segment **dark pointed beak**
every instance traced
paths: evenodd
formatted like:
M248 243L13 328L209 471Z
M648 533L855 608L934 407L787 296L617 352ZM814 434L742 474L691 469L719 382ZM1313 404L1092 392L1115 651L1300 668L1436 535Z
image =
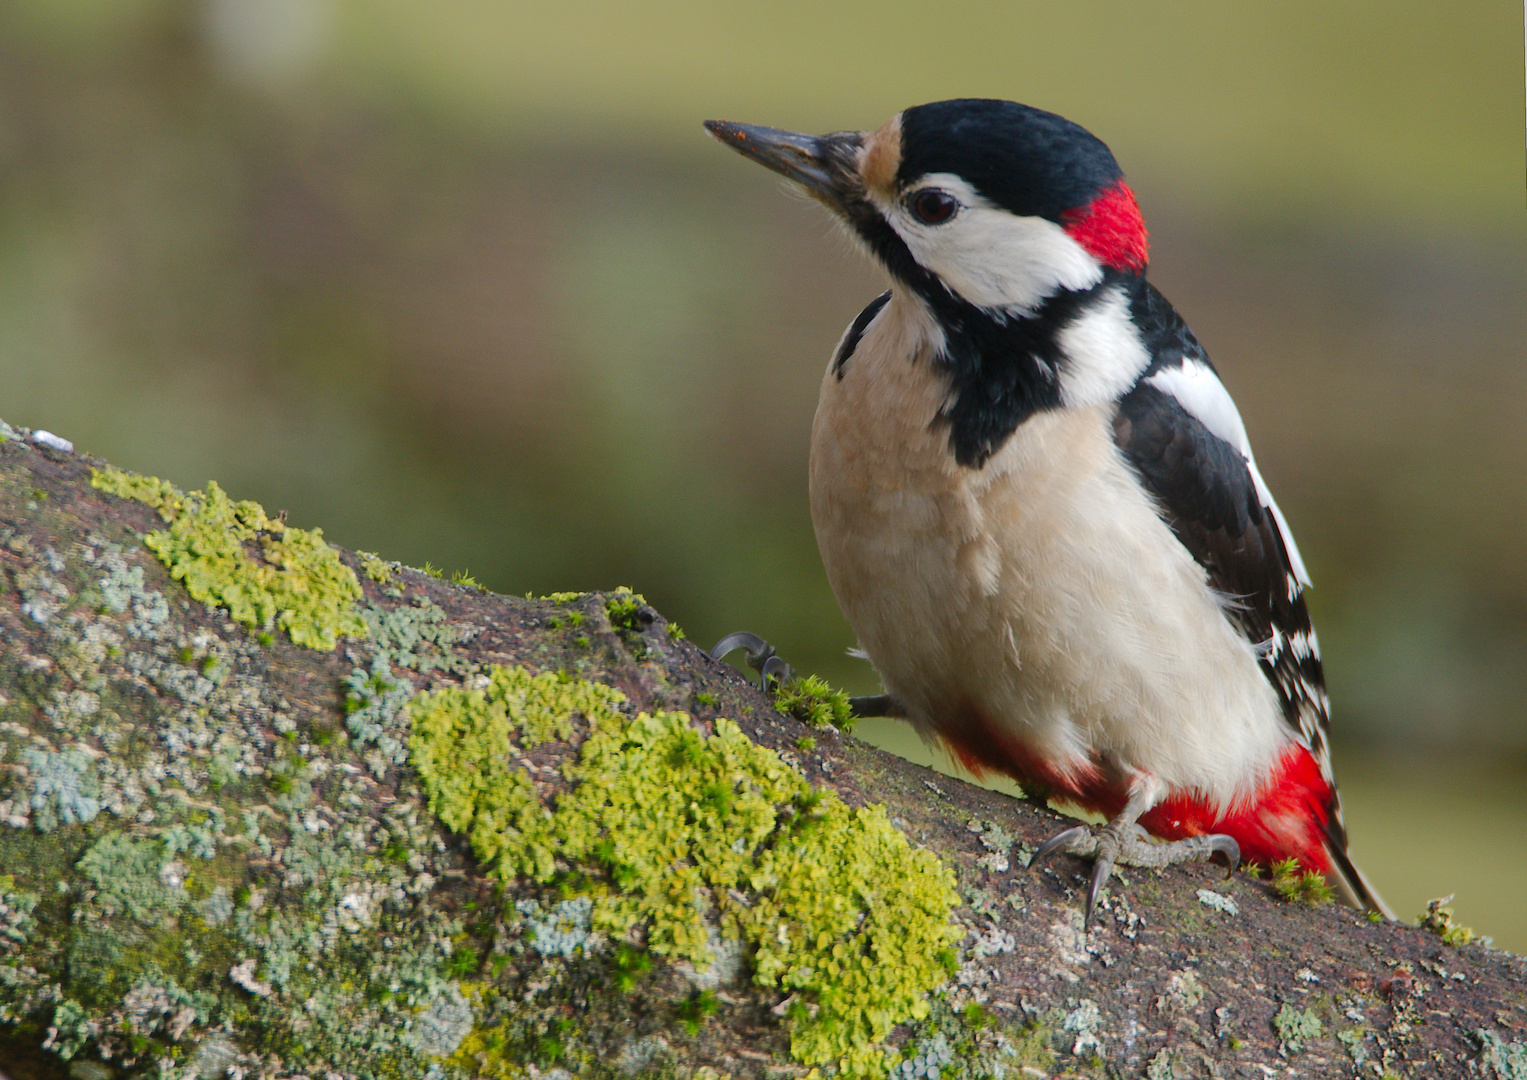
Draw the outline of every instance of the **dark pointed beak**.
M712 120L703 124L708 132L720 142L741 154L801 185L809 193L840 213L845 211L846 200L857 187L857 156L863 137L861 132L839 132L821 136L808 135L759 126Z

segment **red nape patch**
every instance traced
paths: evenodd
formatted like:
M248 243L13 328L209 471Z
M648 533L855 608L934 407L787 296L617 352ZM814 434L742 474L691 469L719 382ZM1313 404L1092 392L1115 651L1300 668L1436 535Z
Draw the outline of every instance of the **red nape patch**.
M1066 212L1063 216L1064 227L1067 233L1091 254L1107 266L1136 273L1143 273L1148 261L1148 237L1144 221L1132 190L1121 178L1115 185L1103 192L1085 208Z
M1209 833L1227 833L1239 843L1243 861L1267 864L1291 857L1298 858L1302 867L1329 875L1333 871L1325 846L1325 826L1329 820L1333 793L1308 749L1295 744L1286 751L1272 774L1253 799L1220 817L1211 805L1187 795L1173 795L1142 816L1139 823L1155 836L1170 840Z

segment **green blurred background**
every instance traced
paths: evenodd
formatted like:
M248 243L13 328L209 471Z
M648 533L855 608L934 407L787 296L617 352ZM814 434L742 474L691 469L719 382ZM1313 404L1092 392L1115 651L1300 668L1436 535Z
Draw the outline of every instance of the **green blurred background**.
M863 692L875 688L822 577L806 512L805 453L819 375L839 332L882 283L818 211L704 137L698 122L711 116L809 130L875 126L904 105L959 95L1006 96L1064 113L1111 143L1153 227L1153 274L1217 359L1309 564L1337 722L1337 759L1356 856L1404 917L1451 891L1460 917L1504 946L1527 952L1527 227L1524 223L1522 11L1513 3L976 3L876 5L352 0L13 0L0 7L0 418L57 432L119 464L193 486L212 479L346 545L457 570L510 594L632 584L703 644L739 627L763 633L796 664ZM869 737L931 760L896 724L865 724Z

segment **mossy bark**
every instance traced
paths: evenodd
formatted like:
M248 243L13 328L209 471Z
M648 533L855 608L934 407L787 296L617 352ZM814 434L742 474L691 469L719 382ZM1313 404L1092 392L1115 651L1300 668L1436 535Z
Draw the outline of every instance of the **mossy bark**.
M725 716L815 787L854 809L876 803L912 845L930 850L957 879L959 943L924 1015L898 1017L879 1062L907 1075L1110 1076L1406 1076L1510 1075L1527 1055L1527 965L1518 957L1335 908L1286 904L1263 882L1203 866L1124 874L1086 935L1079 914L1083 865L1065 857L1029 873L1026 854L1064 822L1048 809L977 788L779 714L754 686L670 633L660 614L621 597L614 626L605 594L537 600L502 597L340 551L362 585L367 637L343 637L335 650L310 649L195 600L143 543L165 524L151 507L92 488L90 461L12 435L0 445L0 1073L12 1080L146 1076L286 1076L805 1075L813 1064L791 1056L791 1033L822 1001L759 981L747 940L714 933L708 969L650 951L640 929L614 936L589 923L590 903L623 887L599 860L521 879L500 877L434 815L409 755L407 702L420 692L481 687L495 664L601 683L624 694L626 713L685 712L707 737ZM569 788L584 731L547 727L516 759L547 806Z

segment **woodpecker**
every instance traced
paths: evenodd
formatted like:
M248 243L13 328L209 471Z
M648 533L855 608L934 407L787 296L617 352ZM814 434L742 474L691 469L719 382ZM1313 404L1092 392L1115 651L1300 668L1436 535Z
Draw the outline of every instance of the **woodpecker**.
M1242 418L1201 345L1165 297L1147 280L1148 235L1136 198L1108 146L1080 126L1050 112L1004 100L960 99L909 107L877 129L816 136L717 120L704 125L718 141L794 182L827 206L890 278L890 287L854 318L827 363L810 440L810 511L832 591L887 690L880 712L905 717L926 740L943 743L972 772L1008 774L1032 793L1066 799L1109 819L1101 829L1069 828L1043 846L1093 858L1087 918L1116 862L1150 866L1210 856L1267 863L1291 857L1326 876L1350 905L1389 913L1351 859L1327 741L1330 715L1317 641L1303 596L1310 579L1287 524L1256 466Z

